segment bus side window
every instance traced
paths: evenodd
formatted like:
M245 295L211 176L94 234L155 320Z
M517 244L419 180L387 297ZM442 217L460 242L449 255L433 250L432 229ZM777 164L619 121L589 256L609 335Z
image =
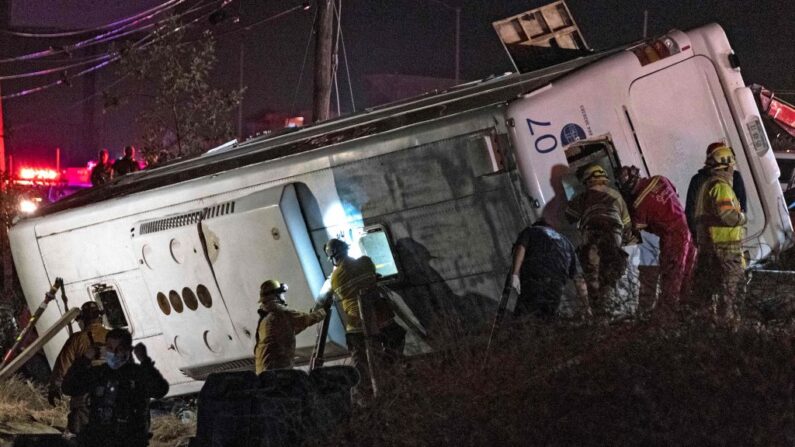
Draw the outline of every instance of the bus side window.
M104 284L95 284L92 290L95 302L98 302L104 313L105 322L108 327L115 328L124 328L129 329L129 325L117 292L112 285Z
M569 168L568 174L563 177L562 181L567 199L571 200L573 196L584 190L577 177L577 172L581 167L591 163L596 163L602 166L608 174L611 186L615 184L617 172L621 165L615 149L609 139L603 137L597 140L582 140L568 146L565 151Z
M371 258L376 268L376 272L379 276L379 282L390 281L396 280L400 274L395 257L394 250L385 228L381 225L372 225L364 228L361 236L358 241L358 244L362 254Z

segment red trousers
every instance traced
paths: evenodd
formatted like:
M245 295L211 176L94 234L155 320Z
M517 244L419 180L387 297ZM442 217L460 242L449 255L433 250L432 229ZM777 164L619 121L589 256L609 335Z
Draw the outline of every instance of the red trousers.
M686 226L685 228L671 231L660 235L660 251L659 262L661 274L661 293L659 305L665 307L675 306L687 296L696 257L696 248L689 231Z

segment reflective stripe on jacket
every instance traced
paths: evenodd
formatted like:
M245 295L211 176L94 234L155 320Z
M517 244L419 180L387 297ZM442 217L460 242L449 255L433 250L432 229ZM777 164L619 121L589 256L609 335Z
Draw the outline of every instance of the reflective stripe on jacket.
M362 292L368 292L374 290L377 286L376 269L371 259L365 256L355 259L348 256L335 268L331 275L331 288L341 304L343 310L346 329L347 333L362 332L362 327L358 299ZM386 326L395 317L387 303L378 301L375 305L376 320L380 328Z
M615 232L621 235L626 240L631 230L631 220L627 205L619 192L612 188L608 187L603 191L590 188L574 197L567 205L565 212L566 216L570 222L577 222L580 232L589 228L598 229L610 228Z
M711 244L718 248L726 248L739 249L745 234L746 215L742 211L736 196L730 183L718 175L714 175L702 185L695 204L695 217L697 225L697 241L698 245Z

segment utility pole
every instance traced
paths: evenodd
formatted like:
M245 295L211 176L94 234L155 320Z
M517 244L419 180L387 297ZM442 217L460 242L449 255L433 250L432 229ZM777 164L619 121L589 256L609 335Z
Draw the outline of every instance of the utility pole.
M330 117L330 107L332 83L332 43L334 8L334 0L317 0L318 16L315 26L315 65L313 96L313 121L318 122L326 120Z

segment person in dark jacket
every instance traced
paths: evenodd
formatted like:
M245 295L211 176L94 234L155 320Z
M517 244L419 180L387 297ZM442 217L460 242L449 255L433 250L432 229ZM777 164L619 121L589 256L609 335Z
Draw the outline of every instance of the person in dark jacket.
M95 355L94 348L90 349L71 366L63 380L62 389L65 394L72 396L88 394L89 404L89 421L78 436L78 444L83 447L144 447L148 445L150 424L149 401L153 398L163 398L167 393L170 386L155 367L143 344L139 344L132 348L132 337L126 329L113 329L106 334L105 356L106 364L91 367L91 360ZM134 362L132 358L133 351L140 364Z
M131 146L127 146L124 150L125 156L119 159L113 164L113 168L117 176L119 176L138 171L139 169L138 161L135 158L135 147Z
M113 178L114 174L113 165L109 161L109 153L107 149L101 149L98 154L98 162L92 169L90 175L90 179L93 186L100 186L109 182Z
M530 227L525 228L519 235L513 249L512 286L520 296L513 313L517 316L532 315L544 320L555 319L567 280L574 280L581 305L583 315L590 315L587 288L574 246L567 238L553 229L543 220L539 220Z
M696 235L696 229L695 208L698 192L703 184L712 176L712 172L707 166L701 169L692 177L688 187L685 211L688 226L694 238ZM743 179L740 173L734 169L732 180L732 187L740 206L742 212L747 212L747 197ZM713 152L727 145L721 142L716 142L709 145L706 152L706 158L709 160Z

